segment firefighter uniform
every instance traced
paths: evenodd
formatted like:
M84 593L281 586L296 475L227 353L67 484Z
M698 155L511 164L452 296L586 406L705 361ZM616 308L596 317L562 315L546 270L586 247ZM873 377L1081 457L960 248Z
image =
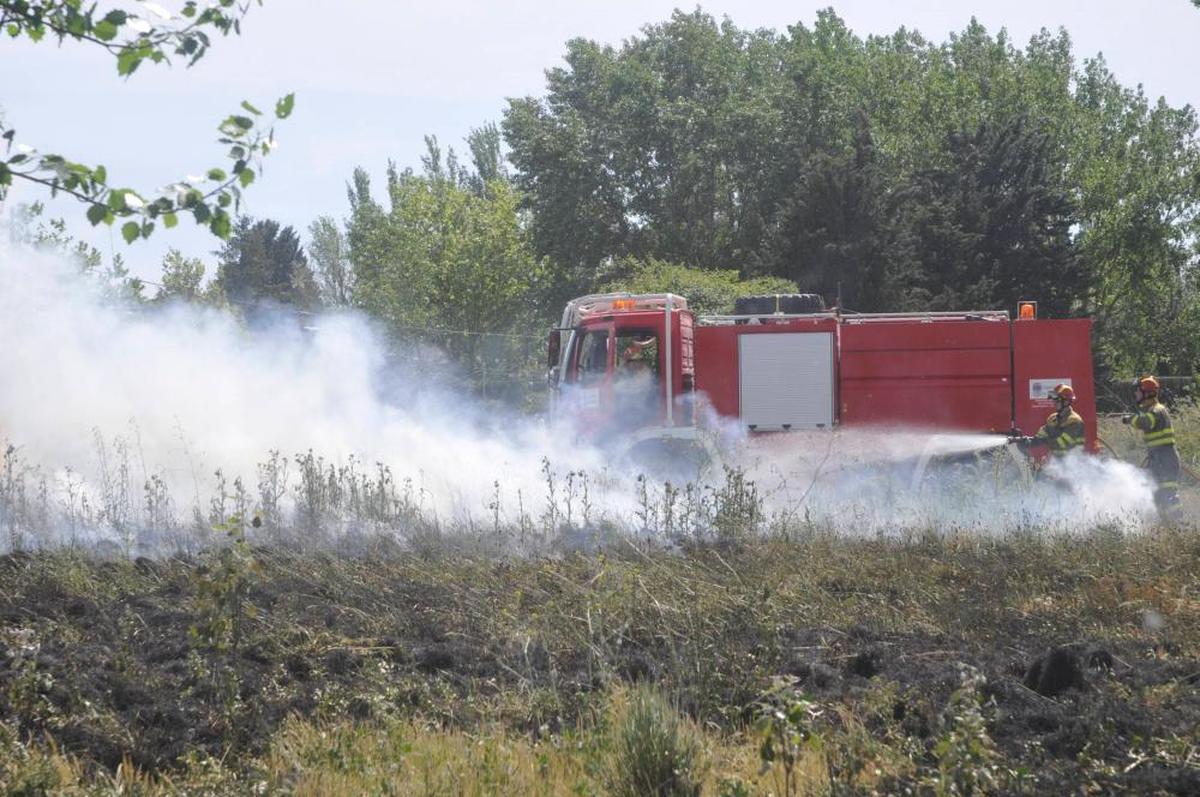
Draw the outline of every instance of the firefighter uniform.
M1176 519L1180 510L1180 500L1178 492L1181 472L1181 465L1175 442L1175 434L1168 409L1155 396L1139 404L1138 411L1130 417L1130 424L1142 432L1148 451L1147 466L1156 483L1154 499L1161 516L1167 519Z
M1014 437L1014 442L1025 452L1031 447L1046 447L1053 458L1060 458L1072 451L1083 447L1086 439L1086 428L1082 418L1072 407L1076 397L1072 386L1060 383L1046 396L1056 404L1056 411L1050 414L1045 422L1032 437ZM1043 469L1039 460L1034 466L1037 479L1067 492L1073 492L1070 483L1060 476L1051 476Z
M1032 443L1047 445L1054 456L1062 456L1071 451L1082 447L1085 442L1085 425L1081 416L1068 405L1064 411L1058 411L1050 415L1045 423L1032 438Z

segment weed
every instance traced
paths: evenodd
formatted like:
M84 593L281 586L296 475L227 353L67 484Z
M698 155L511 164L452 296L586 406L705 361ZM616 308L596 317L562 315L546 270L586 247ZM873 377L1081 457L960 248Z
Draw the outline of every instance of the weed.
M238 667L238 655L245 638L245 622L257 618L257 608L246 599L250 588L262 571L245 538L245 531L241 518L236 515L215 528L227 536L229 542L210 554L206 563L196 569L192 579L196 594L197 621L189 628L190 635L200 648L208 653L206 673L198 665L206 662L193 659L193 667L201 674L206 674L209 687L218 700L224 727L228 729L235 725L234 716L240 707L240 673Z
M946 711L946 730L934 746L938 767L938 774L933 783L935 793L940 797L982 795L994 791L1000 783L1000 773L996 763L998 756L988 732L983 712L981 690L985 683L984 677L974 668L963 666L961 686L951 695Z
M823 736L815 729L815 721L824 713L818 704L803 695L789 695L787 689L777 689L764 700L757 725L760 741L759 755L762 765L762 772L771 774L778 796L791 797L799 793L802 780L802 763L807 756L818 757L823 755Z
M606 780L610 793L616 797L695 797L700 794L703 775L700 747L692 732L678 713L660 694L648 686L634 687L628 694L628 703L619 709L613 724L612 750Z

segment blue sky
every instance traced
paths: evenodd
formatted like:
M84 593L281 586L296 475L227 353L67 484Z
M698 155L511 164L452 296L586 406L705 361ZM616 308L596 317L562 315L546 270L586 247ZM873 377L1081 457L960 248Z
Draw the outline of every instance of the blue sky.
M265 161L266 172L247 193L244 212L274 218L304 231L315 216L346 214L345 184L357 164L380 177L389 158L403 166L418 165L427 132L459 150L470 127L499 119L507 97L542 93L544 69L560 64L565 42L576 35L618 45L644 25L666 19L678 3L649 0L589 0L585 2L445 0L439 4L354 0L270 0L251 9L240 38L218 41L207 57L192 69L145 66L129 80L118 78L110 58L83 45L0 40L0 110L23 142L92 164L103 163L114 180L143 190L222 163L214 126L245 98L265 108L284 93L297 93L296 112L276 129L280 148ZM1005 26L1019 43L1040 29L1065 27L1073 38L1077 58L1102 52L1121 81L1177 104L1200 105L1200 11L1187 0L975 0L854 1L831 4L857 34L890 33L903 24L938 42L976 16L991 32ZM51 211L73 220L72 230L107 252L121 252L135 273L153 279L167 247L209 260L219 242L191 224L155 233L152 239L126 246L115 229L88 227L78 207L61 201ZM823 3L743 0L705 3L703 9L745 28L784 28L799 21L811 25ZM26 188L11 194L10 203L40 198ZM181 5L159 0L169 10Z

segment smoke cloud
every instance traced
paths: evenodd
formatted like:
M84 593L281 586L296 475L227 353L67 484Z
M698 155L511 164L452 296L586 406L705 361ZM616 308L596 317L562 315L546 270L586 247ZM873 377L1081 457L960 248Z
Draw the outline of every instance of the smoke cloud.
M290 320L248 332L224 312L183 304L151 309L124 307L105 300L98 285L58 259L9 246L0 250L0 434L18 447L23 459L51 469L69 468L91 482L99 465L97 441L121 438L130 450L140 480L159 473L176 493L206 499L215 469L250 480L272 449L288 457L310 450L332 462L379 462L392 466L398 479L413 478L431 508L449 520L457 513L482 513L495 496L497 479L506 493L534 496L543 491L542 457L553 455L557 468L600 469L595 452L563 444L549 427L533 420L495 416L463 396L433 387L430 373L390 373L383 338L361 316L328 314L314 319L301 328Z
M71 515L76 500L93 507L93 538L157 522L151 487L169 492L175 516L207 516L215 494L239 476L247 489L249 511L262 509L262 464L275 452L291 464L290 481L274 494L283 505L301 502L294 457L309 451L335 469L354 462L365 472L384 464L397 484L410 480L405 499L445 523L527 524L527 516L548 527L604 524L640 532L687 533L678 519L712 517L713 502L728 497L720 467L686 495L611 459L609 454L573 440L571 432L537 419L485 408L426 368L396 371L379 331L357 314L326 314L298 326L293 320L247 331L226 313L193 305L131 307L110 301L97 283L58 259L0 242L0 439L14 446L19 460L50 476L44 501ZM745 470L769 519L821 523L848 534L889 533L915 528L966 528L994 532L1040 524L1071 530L1111 521L1136 527L1152 515L1150 486L1141 471L1121 463L1082 457L1055 464L1036 482L1010 457L983 456L969 463L938 464L947 456L1003 450L1003 437L851 432L798 433L748 441L730 425L713 421L726 448L725 461ZM107 506L114 488L143 516L137 521ZM674 506L684 500L709 501L705 513Z

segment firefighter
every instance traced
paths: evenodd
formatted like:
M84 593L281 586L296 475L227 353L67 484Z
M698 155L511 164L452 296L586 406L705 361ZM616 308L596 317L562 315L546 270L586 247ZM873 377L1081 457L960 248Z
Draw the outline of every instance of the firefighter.
M653 424L658 412L658 395L657 382L645 348L655 339L651 338L647 340L633 340L622 350L620 365L614 385L614 394L617 421L620 426L627 429L634 429Z
M1034 444L1046 444L1054 456L1062 456L1071 451L1083 447L1085 440L1085 427L1083 419L1073 408L1076 396L1072 387L1066 384L1059 384L1047 395L1055 404L1055 412L1050 415L1045 423L1033 437Z
M1178 520L1181 513L1178 490L1181 471L1181 465L1175 443L1175 434L1169 412L1159 400L1160 384L1154 376L1146 376L1134 382L1134 396L1138 411L1123 416L1123 422L1142 432L1148 451L1147 465L1156 485L1154 500L1161 517L1169 522Z
M1024 449L1034 446L1047 446L1052 456L1060 457L1083 446L1085 442L1085 426L1083 418L1072 408L1076 398L1073 388L1066 384L1059 384L1046 396L1055 403L1055 410L1034 436L1017 439Z

